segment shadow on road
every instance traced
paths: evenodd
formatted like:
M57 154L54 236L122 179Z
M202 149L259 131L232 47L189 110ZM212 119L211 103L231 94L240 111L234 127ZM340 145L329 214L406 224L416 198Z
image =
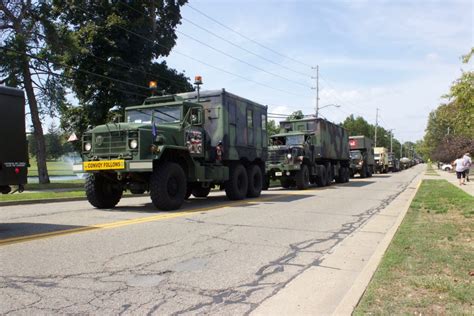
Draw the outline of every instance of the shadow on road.
M0 241L4 239L16 237L21 237L31 235L62 231L76 229L78 230L83 229L93 229L93 227L74 225L63 225L43 223L33 223L24 222L20 223L0 223Z
M335 184L335 186L339 186L350 187L361 187L369 185L375 183L375 181L359 180L361 181L351 181L347 183L341 184Z

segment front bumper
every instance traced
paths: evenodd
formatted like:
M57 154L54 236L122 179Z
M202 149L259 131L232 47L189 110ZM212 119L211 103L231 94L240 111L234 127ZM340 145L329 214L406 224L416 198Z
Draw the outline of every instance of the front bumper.
M286 164L280 163L282 164L269 164L267 165L268 175L273 178L278 177L287 176L291 175L292 172L301 170L301 165L299 164Z
M123 168L111 168L103 169L89 170L85 170L84 163L74 164L72 168L74 173L94 173L104 171L108 171L124 173L129 172L151 172L153 169L153 162L149 160L125 160ZM97 161L101 163L101 160Z

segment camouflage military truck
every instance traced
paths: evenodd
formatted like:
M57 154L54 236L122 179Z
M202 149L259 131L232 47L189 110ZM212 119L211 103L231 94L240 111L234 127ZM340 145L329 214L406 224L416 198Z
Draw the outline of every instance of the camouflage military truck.
M267 163L267 180L279 180L282 187L287 188L295 186L299 189L305 189L311 184L322 186L330 185L334 179L339 183L349 182L349 153L348 138L346 130L326 120L317 118L305 118L280 122L280 133L271 137Z
M26 134L25 129L25 102L23 90L2 86L0 86L0 179L0 193L7 194L11 192L11 185L17 186L19 192L23 191L24 186L27 182L28 155Z
M351 174L352 178L355 174L359 174L361 178L370 177L375 172L374 168L374 157L373 142L370 138L363 136L350 136L349 139L350 154L351 160Z
M374 150L375 168L377 172L382 173L387 173L388 171L388 151L386 148L382 147L375 147Z
M400 163L393 152L389 152L388 155L388 170L391 172L396 172L400 171Z
M92 205L98 208L112 208L121 200L123 190L128 190L134 194L142 194L147 190L154 205L160 210L171 210L180 208L184 200L192 194L196 197L206 197L213 186L218 185L225 190L227 197L232 200L238 200L247 197L258 197L261 193L267 153L267 136L266 131L267 107L229 93L223 90L196 92L147 98L142 105L125 108L125 123L110 123L96 127L84 134L82 141L84 163L74 167L75 171L89 173L85 186L87 198Z

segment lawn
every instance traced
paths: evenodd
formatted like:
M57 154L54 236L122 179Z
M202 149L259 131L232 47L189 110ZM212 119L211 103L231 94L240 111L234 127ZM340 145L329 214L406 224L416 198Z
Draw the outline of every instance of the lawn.
M85 197L85 193L83 189L78 189L78 190L62 192L63 191L47 191L34 193L30 193L26 192L22 193L8 194L4 195L0 194L0 207L2 204L2 202L13 201L41 200L64 198Z
M354 315L390 315L394 314L413 315L474 315L474 287L474 198L468 194L444 180L424 180L387 252L359 304L354 311Z
M49 175L52 176L67 176L74 175L71 163L62 161L47 161L47 166ZM38 176L38 173L36 159L32 158L30 158L30 166L28 169L28 176Z
M427 164L427 169L425 174L427 175L434 176L439 176L439 174L434 170L432 165L431 164Z

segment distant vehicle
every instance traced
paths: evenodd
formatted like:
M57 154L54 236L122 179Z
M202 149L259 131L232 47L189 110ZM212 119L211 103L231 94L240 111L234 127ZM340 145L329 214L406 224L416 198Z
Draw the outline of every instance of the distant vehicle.
M451 171L453 169L452 165L448 164L442 164L441 167L442 170L445 171Z
M392 172L396 172L400 171L400 161L396 158L394 153L393 152L389 152L388 155L388 161L389 171Z
M374 164L374 157L373 142L370 138L363 136L350 136L349 139L350 152L351 160L351 176L352 178L355 174L359 174L361 178L370 177L375 173Z
M22 192L27 181L28 154L27 145L27 141L25 129L25 105L24 92L18 89L2 86L0 86L0 116L1 120L0 127L0 193L7 194L12 191L11 185L18 187L18 192Z
M389 169L388 152L387 148L381 147L375 147L374 150L375 168L377 172L382 173L387 173Z

